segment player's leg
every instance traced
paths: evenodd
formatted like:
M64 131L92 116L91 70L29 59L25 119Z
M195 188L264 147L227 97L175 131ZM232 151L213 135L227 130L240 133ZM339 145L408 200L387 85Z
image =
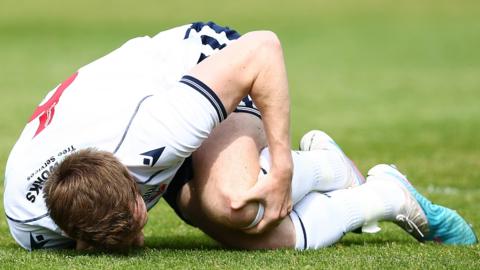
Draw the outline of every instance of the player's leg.
M395 221L404 227L412 223L423 231L422 224L426 221L421 216L422 210L406 189L385 172L380 170L373 170L369 173L382 181L373 181L351 189L334 191L326 195L313 192L295 205L293 213L272 230L260 235L248 235L235 226L246 225L257 211L255 207L245 212L236 217L234 211L228 207L228 198L255 181L259 166L256 162L258 156L254 151L263 145L261 133L257 134L262 125L256 125L257 118L244 114L234 114L230 124L219 126L209 139L213 144L205 144L200 152L196 153L195 159L200 161L195 168L199 172L191 182L182 189L179 205L187 219L215 239L227 246L239 248L268 248L295 247L299 249L325 247L338 241L345 233L359 228L365 224L380 220L390 220ZM459 218L457 224L464 225L463 219ZM458 243L469 243L463 240L454 240ZM462 226L466 232L469 238L468 227ZM413 229L412 234L417 237L417 232ZM260 136L256 139L244 137ZM236 187L229 190L230 185ZM222 135L226 138L216 138ZM332 164L322 164L327 167Z
M314 192L310 193L294 206L293 212L276 227L261 234L256 235L248 234L241 230L231 228L219 223L205 215L205 206L195 189L193 182L189 182L182 190L180 204L183 212L187 214L188 220L214 239L228 247L251 249L294 248L302 250L307 249L316 249L329 246L337 242L347 233L357 229L369 222L381 220L393 220L395 215L405 204L404 194L401 189L394 185L389 184L383 185L383 182L369 183L355 188L335 191L325 194Z
M191 223L198 227L215 239L228 246L240 248L270 248L291 247L295 246L295 238L304 239L300 220L294 212L289 218L282 221L279 226L264 234L258 235L245 234L240 229L250 224L257 214L258 209L257 205L251 205L240 211L232 209L229 204L232 197L253 185L257 179L260 168L258 161L259 157L258 151L266 144L261 123L258 118L245 114L234 114L214 130L211 135L198 151L194 153L195 178L183 188L179 204L182 211L181 215ZM325 134L312 141L317 149L310 151L301 151L294 153L295 168L293 180L294 192L304 192L301 198L313 188L301 188L302 183L307 183L318 174L324 178L319 178L319 183L325 183L326 187L312 185L315 188L328 190L332 188L331 167L345 167L338 170L347 172L353 170L350 163L344 161L344 153L335 149L326 149L334 146L325 140L334 141ZM332 226L328 234L328 240L324 243L331 243L331 235L335 235L334 239L338 239L342 236L343 229L329 222ZM262 156L264 167L268 169L268 157ZM327 174L319 173L319 170L327 167ZM318 211L322 213L327 213L327 209ZM313 207L319 210L323 207Z
M201 206L203 215L216 222L232 228L239 228L246 227L256 214L258 207L256 203L251 203L242 209L236 210L231 207L231 202L238 194L247 190L254 185L257 180L260 169L258 159L259 153L266 143L261 121L255 116L243 113L234 113L213 131L209 137L196 152L192 155L193 159L194 178L190 183L197 197L194 204Z
M177 203L179 213L186 221L199 228L208 235L227 247L253 249L283 247L295 247L295 236L292 223L289 219L285 219L276 227L271 230L260 235L251 235L245 233L238 228L247 227L257 214L258 208L257 204L250 204L239 210L232 209L229 202L238 192L247 190L256 182L260 169L258 159L260 150L266 145L266 141L261 121L255 116L243 113L235 113L214 130L209 137L193 155L194 173L194 178L182 187L178 194Z
M341 239L346 233L359 228L365 224L377 221L394 221L419 241L435 241L447 244L458 244L465 245L477 243L477 239L473 230L458 213L442 206L433 204L415 190L404 176L395 169L385 165L379 165L369 171L369 181L364 185L349 189L335 191L325 194L314 192L309 194L294 206L294 211L275 228L260 235L250 235L240 231L226 228L205 218L202 214L201 204L196 204L196 210L190 218L204 231L215 239L229 247L253 249L264 248L285 248L294 247L298 249L315 249L325 247L335 243ZM186 197L193 195L190 199L194 201L198 199L187 184L183 192Z
M235 113L213 131L211 135L193 155L193 163L195 175L192 185L204 209L203 213L211 219L232 228L240 229L251 225L258 213L258 203L251 203L243 208L236 210L231 207L231 201L246 191L258 181L262 181L262 176L270 170L269 150L265 149L259 153L266 143L261 121L257 117L243 113ZM311 151L292 151L292 158L295 163L292 182L292 199L296 203L311 191L329 191L363 184L363 177L357 172L355 167L330 137L322 132L316 130L314 138L308 134L301 140L304 148L307 144L302 141L308 137Z
M281 221L279 225L261 234L248 234L241 230L232 228L219 223L204 214L205 211L209 211L204 208L205 205L199 199L191 181L184 185L179 194L178 204L181 214L186 221L198 228L215 240L226 247L246 249L263 249L286 248L291 248L295 247L296 241L296 236L295 229L290 219L286 218Z
M205 233L226 247L246 249L262 249L295 248L300 250L321 248L331 245L337 242L349 231L359 228L361 225L361 219L348 220L352 217L349 212L345 210L344 202L338 203L338 198L333 198L317 192L313 192L309 194L294 206L294 210L290 213L288 217L282 220L279 225L260 234L248 234L241 230L229 228L210 219L203 214L202 204L197 196L195 191L190 182L185 185L182 190L180 205L187 201L189 202L188 206L183 207L183 211L188 212L188 220Z
M415 190L406 177L393 167L385 165L377 165L369 171L369 176L366 184L349 189L339 190L324 194L318 193L312 193L306 196L301 202L294 206L294 210L302 222L302 228L305 233L304 243L297 236L296 247L314 249L323 247L335 243L346 233L357 229L366 224L379 221L393 221L411 235L420 241L434 241L447 244L468 245L477 243L476 235L470 226L457 212L442 206L434 204ZM338 233L340 228L342 234Z

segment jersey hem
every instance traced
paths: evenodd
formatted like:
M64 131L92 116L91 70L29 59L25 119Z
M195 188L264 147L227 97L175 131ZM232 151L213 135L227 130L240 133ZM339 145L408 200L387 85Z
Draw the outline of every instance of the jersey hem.
M50 215L47 213L45 214L31 219L23 220L18 220L11 217L6 214L7 219L9 219L11 221L18 223L27 223L39 220L48 216Z

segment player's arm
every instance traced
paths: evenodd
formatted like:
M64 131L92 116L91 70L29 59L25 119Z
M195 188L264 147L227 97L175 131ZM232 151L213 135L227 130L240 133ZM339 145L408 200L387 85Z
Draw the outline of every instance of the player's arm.
M228 113L232 112L243 97L249 94L261 112L271 156L271 170L266 180L260 181L250 190L232 203L232 208L242 208L247 202L258 201L264 204L266 208L264 218L253 231L262 231L267 227L273 225L287 215L292 206L291 199L291 181L293 164L291 159L290 146L289 113L290 108L287 77L280 43L275 34L267 31L259 31L246 34L218 53L211 56L193 68L189 74L204 83L216 93Z

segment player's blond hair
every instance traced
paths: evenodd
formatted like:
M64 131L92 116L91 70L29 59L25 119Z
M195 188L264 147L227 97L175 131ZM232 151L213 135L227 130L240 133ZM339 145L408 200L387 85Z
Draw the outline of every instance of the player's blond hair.
M96 248L114 250L122 249L125 244L125 240L139 230L137 223L133 219L133 212L139 192L136 184L124 165L110 153L93 149L84 149L72 154L64 159L53 172L45 184L45 201L52 219L67 235L76 240L81 240Z

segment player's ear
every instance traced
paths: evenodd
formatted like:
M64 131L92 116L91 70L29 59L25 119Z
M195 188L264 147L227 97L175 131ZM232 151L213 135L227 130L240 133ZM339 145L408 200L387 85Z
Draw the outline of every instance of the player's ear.
M76 243L76 250L79 251L92 250L90 249L94 248L87 243L81 240L77 240Z

